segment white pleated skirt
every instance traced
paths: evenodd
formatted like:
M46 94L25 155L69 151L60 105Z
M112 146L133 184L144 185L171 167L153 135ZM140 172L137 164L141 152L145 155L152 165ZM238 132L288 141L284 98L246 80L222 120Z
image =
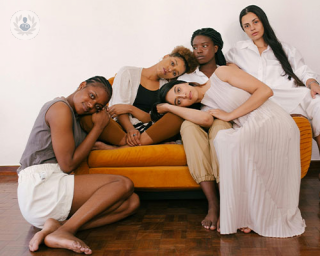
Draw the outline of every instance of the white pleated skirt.
M259 108L248 115L246 120L241 127L219 131L214 143L217 152L220 169L220 222L221 234L227 234L236 233L239 228L248 227L258 234L268 237L290 237L302 234L305 230L305 223L298 208L301 178L300 151L300 137L299 130L294 121L282 108L271 102L267 102Z

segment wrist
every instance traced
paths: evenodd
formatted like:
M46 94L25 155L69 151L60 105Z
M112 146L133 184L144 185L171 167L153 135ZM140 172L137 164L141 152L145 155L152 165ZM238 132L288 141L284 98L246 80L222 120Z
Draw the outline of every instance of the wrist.
M310 89L311 89L311 85L314 84L320 85L318 84L320 83L316 80L312 80L312 81L306 84L306 87Z
M98 135L99 134L104 130L105 126L100 125L96 123L94 123L94 125L92 129L91 128L91 132L95 133L95 131Z
M227 121L231 121L237 118L234 116L234 111L230 112L229 113L229 119L228 117L229 120Z
M167 105L166 109L168 111L166 112L171 112L172 108L177 107L177 106L166 103Z

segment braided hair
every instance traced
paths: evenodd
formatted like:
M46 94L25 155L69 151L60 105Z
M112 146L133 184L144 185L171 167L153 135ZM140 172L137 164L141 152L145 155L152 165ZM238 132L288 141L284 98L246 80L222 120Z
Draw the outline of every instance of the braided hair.
M256 14L258 18L259 18L263 25L264 29L263 40L264 38L265 43L270 46L276 57L279 61L284 71L284 73L282 76L288 75L288 80L294 79L297 86L304 86L303 82L295 75L292 68L290 64L287 56L283 49L282 45L275 35L274 31L271 26L265 13L261 8L255 5L250 5L245 8L240 12L239 19L240 25L243 31L244 29L242 25L242 17L249 13L249 12L252 13Z
M108 80L105 77L101 76L95 76L90 78L85 81L87 85L94 86L98 86L104 89L107 93L110 99L112 95L112 87ZM94 84L95 82L98 83L98 84ZM104 85L103 86L99 85L100 84Z
M214 45L218 46L218 49L215 55L216 64L222 66L226 65L226 61L223 53L222 52L223 44L224 44L222 39L221 34L212 28L203 28L197 30L192 34L191 41L191 45L193 45L193 41L195 37L200 35L208 37L211 39Z

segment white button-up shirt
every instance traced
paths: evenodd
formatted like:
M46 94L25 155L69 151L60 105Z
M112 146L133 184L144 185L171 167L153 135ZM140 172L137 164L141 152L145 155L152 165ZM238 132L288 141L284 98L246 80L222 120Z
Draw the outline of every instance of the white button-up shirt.
M297 87L294 82L294 79L288 80L288 76L284 75L284 71L279 61L275 56L270 46L260 55L257 47L252 40L243 41L237 42L235 46L229 50L225 57L226 57L227 62L236 64L240 68L266 84L273 89L274 93L272 99L284 108L287 112L291 113L305 97L306 93L310 93L309 89L302 87ZM301 55L297 49L285 43L281 44L287 56L293 70L293 71L301 81L305 84L308 79L312 78L317 79L317 74L312 71L305 63Z
M197 67L197 69L193 72L189 74L186 73L179 77L178 76L178 80L181 80L187 82L195 82L201 84L205 84L208 80L209 79L204 73L199 70L199 67Z

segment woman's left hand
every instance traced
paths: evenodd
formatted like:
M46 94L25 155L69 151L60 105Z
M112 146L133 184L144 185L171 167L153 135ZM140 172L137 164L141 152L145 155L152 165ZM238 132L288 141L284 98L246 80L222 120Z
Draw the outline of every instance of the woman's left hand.
M124 114L128 114L130 113L130 109L131 105L127 104L116 104L108 108L108 111L111 117L114 118L120 115Z
M170 104L166 103L162 103L157 105L157 110L159 114L163 114L168 112L169 110L169 108Z
M316 83L312 83L310 87L311 87L311 95L313 99L315 98L316 94L319 94L320 96L320 85L319 85Z
M219 109L211 109L207 111L208 113L217 118L223 121L230 121L232 120L231 113L229 113Z

